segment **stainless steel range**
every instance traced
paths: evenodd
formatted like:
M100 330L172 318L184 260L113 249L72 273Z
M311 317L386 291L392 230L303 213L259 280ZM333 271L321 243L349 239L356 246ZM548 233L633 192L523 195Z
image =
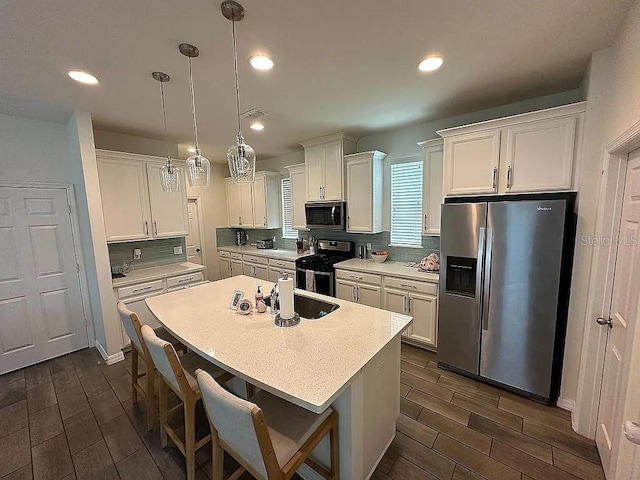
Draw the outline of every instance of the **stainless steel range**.
M317 245L317 254L302 257L296 260L296 287L302 289L332 296L335 296L335 264L355 257L355 246L353 242L345 241L318 240Z

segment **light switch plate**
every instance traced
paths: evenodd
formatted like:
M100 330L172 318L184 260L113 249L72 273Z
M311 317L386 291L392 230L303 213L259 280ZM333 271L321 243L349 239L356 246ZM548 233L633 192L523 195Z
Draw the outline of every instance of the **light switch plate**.
M174 250L174 255L181 255L183 251L182 248L182 246L175 246L173 252Z

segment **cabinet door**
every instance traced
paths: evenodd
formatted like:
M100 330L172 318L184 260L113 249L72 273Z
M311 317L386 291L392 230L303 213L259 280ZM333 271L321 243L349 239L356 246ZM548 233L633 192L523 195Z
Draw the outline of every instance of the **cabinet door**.
M360 304L369 306L377 308L382 308L381 291L381 287L376 285L362 284L361 283L357 285L357 302Z
M232 227L241 227L242 205L242 200L240 195L239 186L240 184L227 180L225 183L227 198L228 224Z
M340 299L355 302L356 300L356 283L347 281L340 279L336 279L336 297Z
M445 195L456 195L490 193L497 193L497 177L499 165L500 145L500 130L489 130L480 132L460 135L445 138L444 145L444 185Z
M280 269L275 267L269 267L268 272L269 278L267 280L276 284L282 273L287 273L289 278L294 279L294 286L296 283L295 274L295 270Z
M238 260L232 260L230 261L231 265L231 276L237 276L242 274L243 272L243 265L242 261Z
M344 194L344 168L342 142L338 141L324 146L325 153L324 172L324 181L323 200L332 201L340 201L345 199Z
M366 158L357 158L348 160L346 167L347 189L347 207L348 211L347 228L347 232L360 233L373 233L373 160L370 156Z
M107 242L145 239L151 237L151 230L148 201L147 184L144 164L138 161L132 161L103 158L98 158L98 171Z
M383 288L383 308L389 311L402 314L406 314L407 302L407 296L406 292L389 288ZM402 332L402 336L406 338L408 331L411 327L408 328L408 329Z
M230 259L220 259L220 268L221 278L223 279L230 278L231 276L231 266Z
M426 235L440 235L440 224L441 206L443 198L442 192L443 176L443 146L438 146L425 148L425 158L423 186L423 233Z
M323 200L322 195L323 191L324 179L325 150L323 146L316 146L305 149L305 167L306 189L307 201L318 201Z
M239 182L236 186L241 205L240 216L240 226L247 227L253 227L253 198L252 185L251 183Z
M268 267L267 265L263 265L257 264L255 267L254 273L256 278L266 281L269 281L269 276Z
M307 196L306 192L305 175L304 167L295 171L291 170L290 174L292 205L292 227L296 230L302 230L306 229L305 204Z
M408 299L408 304L409 314L414 317L413 323L409 330L408 335L411 339L428 346L437 347L437 297L434 296L411 293Z
M255 277L255 268L256 266L257 265L253 264L243 263L242 273L247 276Z
M572 183L572 170L574 158L574 149L576 130L576 117L545 120L507 128L504 135L506 136L504 152L504 158L501 169L501 184L506 192L527 192L561 190L571 189Z
M146 165L153 232L153 236L157 238L164 237L168 237L185 236L189 234L188 204L187 200L185 183L183 183L179 192L164 192L161 185L160 174L161 165L156 165L148 164Z
M253 184L252 194L253 210L253 223L254 227L265 228L267 227L267 207L266 184L266 177L261 175L256 175L255 181Z

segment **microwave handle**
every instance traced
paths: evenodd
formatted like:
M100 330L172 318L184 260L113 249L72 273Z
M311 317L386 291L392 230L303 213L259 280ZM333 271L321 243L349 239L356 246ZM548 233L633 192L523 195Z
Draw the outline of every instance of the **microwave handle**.
M331 211L331 217L333 225L337 225L336 216L335 217L336 206L332 206Z

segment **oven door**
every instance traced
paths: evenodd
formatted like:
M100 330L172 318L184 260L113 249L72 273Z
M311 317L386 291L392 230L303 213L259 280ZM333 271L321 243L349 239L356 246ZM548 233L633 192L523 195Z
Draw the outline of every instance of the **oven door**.
M312 229L345 229L345 202L307 202L305 205L305 215L307 228Z
M296 267L296 287L302 289L330 296L335 296L334 289L335 288L334 281L334 272L321 272L317 271L313 272L314 285L310 288L307 287L307 275L310 276L312 271Z

